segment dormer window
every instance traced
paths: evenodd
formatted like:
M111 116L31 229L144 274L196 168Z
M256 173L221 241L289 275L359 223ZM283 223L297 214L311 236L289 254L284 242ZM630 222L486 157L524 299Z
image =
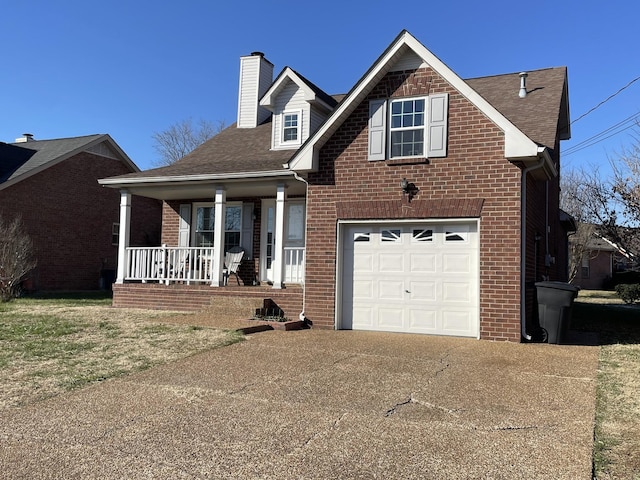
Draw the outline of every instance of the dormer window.
M282 113L282 144L300 144L301 135L300 131L301 121L301 111L290 111Z

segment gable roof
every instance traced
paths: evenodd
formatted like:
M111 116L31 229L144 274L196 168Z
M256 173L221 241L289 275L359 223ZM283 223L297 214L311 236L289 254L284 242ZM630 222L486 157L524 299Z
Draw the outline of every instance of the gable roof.
M547 172L553 176L555 169L544 147L554 148L556 135L560 127L561 137L569 135L567 76L565 67L529 71L526 99L518 96L520 81L517 73L462 80L407 32L403 31L348 94L329 96L307 79L289 67L284 68L260 101L263 106L270 106L279 89L288 81L294 81L311 98L321 99L322 103L334 107L334 112L299 150L271 150L272 123L270 119L253 129L239 129L233 124L172 165L101 180L101 184L115 188L146 184L165 184L169 182L204 181L216 181L292 175L296 171L313 168L313 159L319 149L369 92L400 58L412 53L421 61L429 64L505 131L506 151L512 159L521 158L530 159L542 154L545 159Z
M318 166L318 156L319 150L369 93L392 68L397 61L407 53L413 52L480 110L505 133L505 157L514 160L535 159L544 152L545 148L541 147L524 133L502 113L419 42L408 31L403 30L399 35L352 89L347 96L337 107L333 114L302 146L288 164L288 168L300 171L316 170ZM548 154L545 157L545 167L551 175L557 173Z
M0 144L0 189L5 188L61 162L83 151L99 148L100 144L107 143L110 155L117 155L134 171L139 171L139 169L120 148L108 134L96 134L87 136L45 140L32 140L24 143Z
M287 81L293 81L304 93L305 101L317 104L330 112L338 103L333 97L327 94L314 84L297 72L289 67L286 67L278 76L259 102L261 106L272 109L275 103L275 98L280 90L286 85Z

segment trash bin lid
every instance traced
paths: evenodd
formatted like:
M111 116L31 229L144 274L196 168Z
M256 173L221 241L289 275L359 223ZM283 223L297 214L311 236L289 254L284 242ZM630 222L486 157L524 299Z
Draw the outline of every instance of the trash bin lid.
M580 288L576 286L569 283L557 281L544 281L542 282L536 282L534 286L539 287L552 288L556 289L570 291L575 292L579 292Z

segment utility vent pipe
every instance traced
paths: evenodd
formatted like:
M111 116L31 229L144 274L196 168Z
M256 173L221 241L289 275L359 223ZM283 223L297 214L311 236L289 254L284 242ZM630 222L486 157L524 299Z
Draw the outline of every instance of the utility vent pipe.
M527 76L528 78L528 73L526 72L522 72L519 74L520 78L520 83L519 96L520 98L524 98L527 96L526 81Z

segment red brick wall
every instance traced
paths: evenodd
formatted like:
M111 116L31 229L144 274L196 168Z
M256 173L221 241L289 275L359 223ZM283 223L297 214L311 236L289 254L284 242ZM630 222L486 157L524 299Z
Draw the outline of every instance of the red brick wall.
M120 161L87 153L81 153L0 191L0 213L6 218L12 218L17 212L21 215L27 231L33 241L39 264L29 277L28 287L39 290L89 290L99 289L102 269L115 270L117 259L117 246L112 244L112 225L119 222L120 195L118 191L100 186L97 179L129 173L130 169ZM160 224L160 203L154 200L135 197L132 204L132 245L145 245L159 238Z
M480 221L480 299L480 336L487 339L520 341L520 169L504 159L503 134L495 125L431 69L423 69L413 73L390 73L339 129L320 152L320 171L309 176L306 281L306 314L316 325L333 326L335 303L336 239L336 202L371 200L396 202L402 199L400 180L404 177L420 189L414 200L467 198L485 200ZM447 158L432 158L429 163L401 164L391 161L368 162L367 157L367 141L368 100L409 95L433 94L442 92L450 93L448 152Z

